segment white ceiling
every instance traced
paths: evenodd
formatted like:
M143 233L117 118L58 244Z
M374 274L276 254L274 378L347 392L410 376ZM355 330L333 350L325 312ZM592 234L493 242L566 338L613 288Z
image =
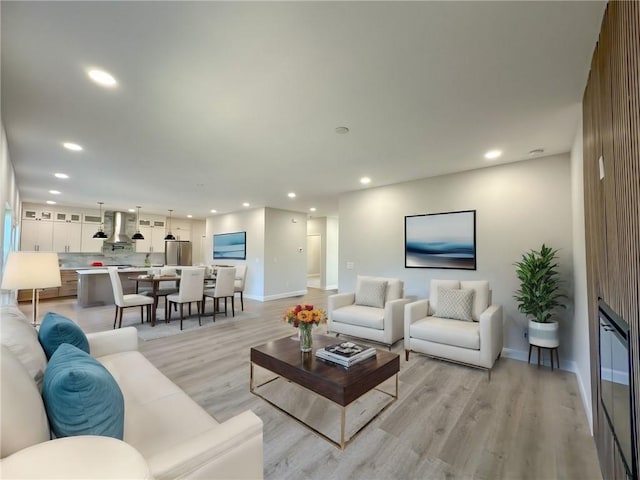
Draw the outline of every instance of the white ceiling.
M47 190L59 189L58 204L95 207L102 200L108 210L141 206L143 211L206 218L213 207L222 213L243 209L240 203L303 211L314 205L319 216L338 214L338 194L362 188L357 179L367 174L377 186L530 158L529 150L543 147L546 155L569 151L577 128L580 106L605 2L224 2L1 2L2 118L23 201L40 202L53 198ZM91 82L85 74L88 67L101 67L116 76L120 86L109 91ZM493 147L505 151L501 159L489 163L482 154ZM63 141L79 142L85 150L76 154L60 147ZM336 126L349 126L348 135L335 134ZM53 172L69 173L70 180L55 179ZM297 193L296 200L286 197L291 190Z

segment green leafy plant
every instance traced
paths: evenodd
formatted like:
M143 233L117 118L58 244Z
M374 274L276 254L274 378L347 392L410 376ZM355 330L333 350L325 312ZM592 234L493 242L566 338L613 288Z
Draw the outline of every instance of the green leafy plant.
M549 322L555 309L559 307L566 308L566 306L561 300L567 297L560 292L560 282L558 275L557 251L543 244L539 251L533 250L523 255L521 260L515 263L517 276L520 281L520 289L516 291L514 297L518 303L518 310L536 322L545 323Z

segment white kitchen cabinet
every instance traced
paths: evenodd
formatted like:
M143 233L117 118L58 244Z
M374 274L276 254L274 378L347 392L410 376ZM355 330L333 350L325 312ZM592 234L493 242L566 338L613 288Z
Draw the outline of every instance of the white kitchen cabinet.
M161 253L165 251L164 238L166 234L165 228L163 220L146 220L140 219L141 224L139 228L140 233L144 236L144 240L136 240L136 252L147 253L145 252L156 253ZM143 224L148 222L148 225Z
M48 210L44 210L39 208L23 208L23 219L34 220L42 220L49 221L53 220L54 216L53 212Z
M39 219L23 219L21 230L21 250L30 251L53 251L53 222Z
M103 245L105 239L97 238L93 238L93 235L98 231L100 227L100 222L96 223L82 223L81 240L81 247L80 251L88 253L101 253Z
M176 240L189 241L191 240L191 228L187 229L183 227L176 227L178 228L172 230L173 235L176 237Z
M82 219L82 214L80 213L59 212L55 212L53 220L57 222L76 223L81 223Z
M81 252L81 223L76 223L68 221L63 222L57 221L53 223L53 251L68 253L71 252Z
M189 241L191 240L191 224L192 223L174 219L171 226L171 233L175 236L176 240Z

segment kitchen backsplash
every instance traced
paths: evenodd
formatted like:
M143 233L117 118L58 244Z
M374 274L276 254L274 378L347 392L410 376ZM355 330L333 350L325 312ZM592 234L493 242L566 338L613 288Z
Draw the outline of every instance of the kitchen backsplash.
M125 254L104 255L93 253L58 253L60 268L73 268L90 267L93 262L101 262L105 265L121 265L144 266L147 253L134 253ZM148 254L152 265L159 266L164 264L164 252L152 253Z

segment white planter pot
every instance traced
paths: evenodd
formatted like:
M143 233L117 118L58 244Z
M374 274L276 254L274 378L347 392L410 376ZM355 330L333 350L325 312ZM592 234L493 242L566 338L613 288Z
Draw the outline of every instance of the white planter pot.
M559 325L557 321L542 323L536 322L529 320L529 344L547 348L555 348L559 346Z

